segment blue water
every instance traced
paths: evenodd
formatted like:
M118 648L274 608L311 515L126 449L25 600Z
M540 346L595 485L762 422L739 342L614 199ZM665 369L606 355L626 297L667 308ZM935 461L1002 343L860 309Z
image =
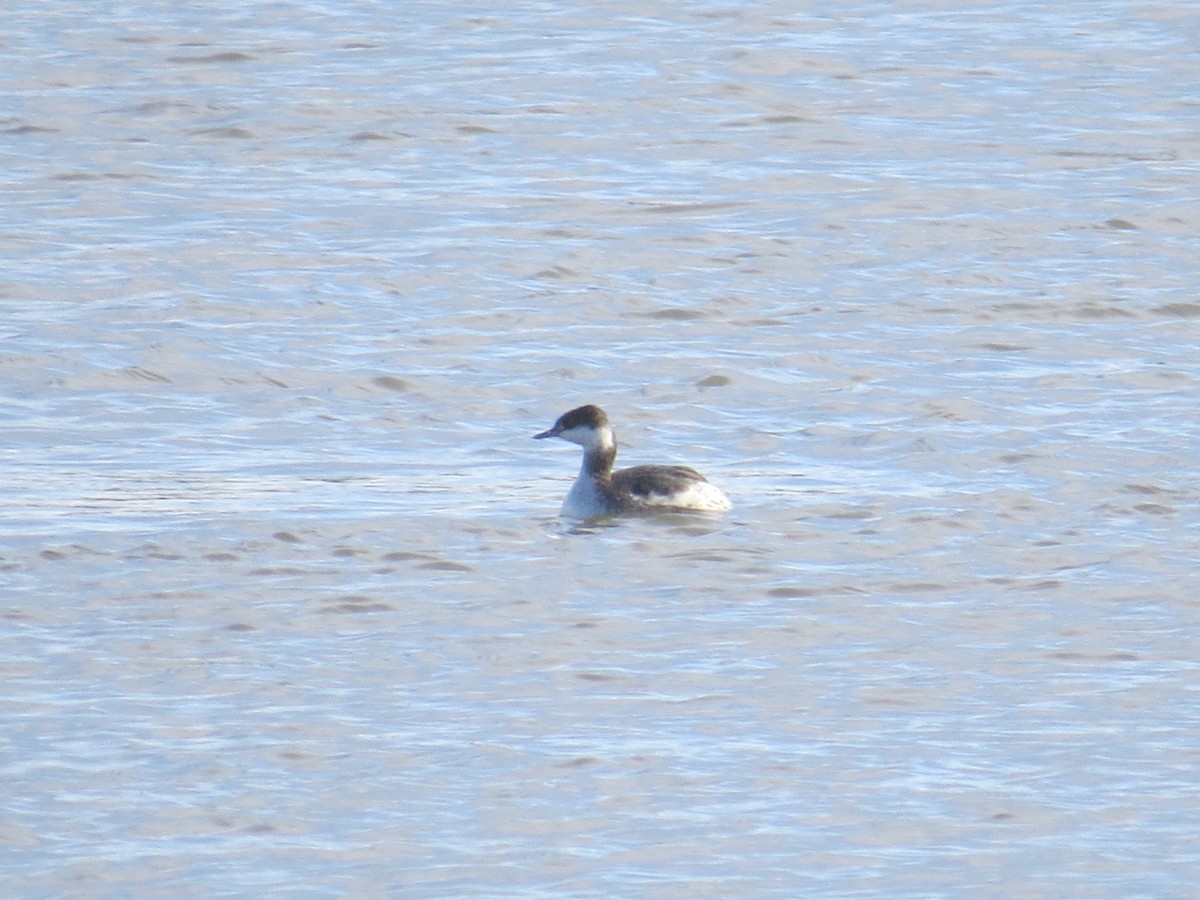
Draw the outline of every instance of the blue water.
M718 4L485 6L249 3L235 8L19 4L6 15L0 127L0 373L7 387L0 445L0 773L5 783L0 864L12 896L246 895L553 896L1190 896L1196 882L1196 750L1197 335L1195 10L1110 3L969 8ZM579 462L574 448L529 439L582 402L604 404L619 433L622 463L681 461L701 469L735 501L720 520L637 520L581 529L555 517Z

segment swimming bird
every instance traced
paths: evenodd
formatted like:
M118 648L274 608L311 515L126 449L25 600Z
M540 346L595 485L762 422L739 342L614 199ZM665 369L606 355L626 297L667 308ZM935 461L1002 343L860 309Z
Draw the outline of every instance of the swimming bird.
M535 440L556 437L582 446L584 451L581 469L562 505L561 514L569 518L588 519L619 514L680 511L724 512L733 506L725 494L694 469L679 465L642 465L613 472L613 467L617 451L616 439L606 413L596 405L585 405L562 414L550 429L535 435Z

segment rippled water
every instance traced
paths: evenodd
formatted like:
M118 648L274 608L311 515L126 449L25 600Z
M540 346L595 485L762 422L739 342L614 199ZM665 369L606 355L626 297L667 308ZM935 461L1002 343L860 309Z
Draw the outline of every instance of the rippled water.
M715 4L248 4L18 5L6 15L0 125L0 370L6 386L0 531L3 817L0 856L10 895L246 894L263 888L316 895L733 897L819 895L1187 896L1197 881L1197 604L1198 142L1193 5ZM614 418L626 461L695 464L736 501L719 521L662 518L578 529L554 516L578 465L576 448L528 440L578 402L601 402Z

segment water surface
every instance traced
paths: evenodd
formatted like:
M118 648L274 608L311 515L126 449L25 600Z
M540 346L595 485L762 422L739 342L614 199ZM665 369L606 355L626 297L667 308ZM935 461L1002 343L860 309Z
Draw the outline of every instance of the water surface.
M251 3L232 9L138 3L102 16L79 4L19 4L5 17L0 228L4 495L0 500L3 867L13 895L242 895L267 888L325 895L742 897L816 895L1188 896L1195 888L1197 828L1197 334L1195 10L1120 3L980 6L658 3L650 6ZM639 520L579 529L554 515L579 463L574 448L529 441L570 406L600 402L616 423L624 462L688 462L732 496L736 510L719 520Z

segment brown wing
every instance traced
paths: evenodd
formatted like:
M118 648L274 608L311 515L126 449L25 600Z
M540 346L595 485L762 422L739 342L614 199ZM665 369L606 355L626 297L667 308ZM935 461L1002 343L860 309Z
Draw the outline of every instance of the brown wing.
M613 474L613 486L619 493L627 493L635 497L648 499L654 497L665 496L684 488L690 483L707 481L702 475L690 467L674 465L646 465L632 467Z

